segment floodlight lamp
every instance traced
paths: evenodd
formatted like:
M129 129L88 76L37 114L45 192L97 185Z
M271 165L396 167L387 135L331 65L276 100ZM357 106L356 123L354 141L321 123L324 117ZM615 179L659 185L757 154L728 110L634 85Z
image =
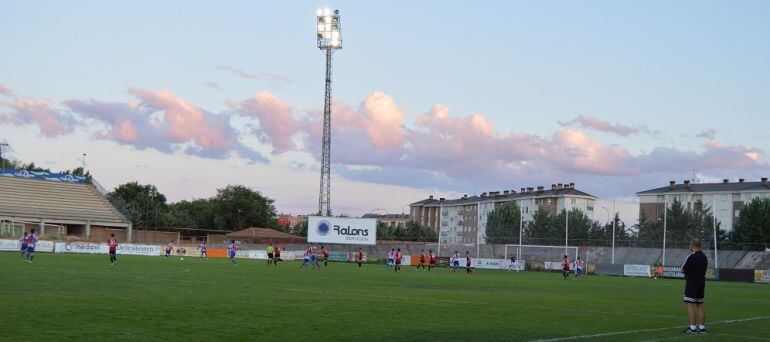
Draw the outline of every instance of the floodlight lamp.
M317 16L321 16L323 13L322 8L321 10L320 8L316 10L316 14Z
M329 16L331 14L331 10L329 8L325 8L323 13L325 16Z

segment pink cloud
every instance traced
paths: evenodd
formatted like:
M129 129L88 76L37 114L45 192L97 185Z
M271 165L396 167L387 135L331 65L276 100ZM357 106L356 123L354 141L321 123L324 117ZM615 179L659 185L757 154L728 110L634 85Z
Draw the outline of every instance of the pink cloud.
M13 93L10 88L1 83L0 84L0 95L11 96L13 96Z
M47 137L55 137L72 133L74 129L74 120L70 115L55 110L48 101L44 100L22 98L18 98L10 102L0 104L12 110L10 113L6 113L0 120L18 125L35 124L40 128L41 134Z
M404 115L403 111L388 94L380 92L374 92L366 98L362 105L363 111L366 115L362 117L362 125L373 144L378 148L395 148L400 146L404 141L404 131L403 127Z
M203 110L177 97L169 91L149 91L132 87L129 92L139 100L126 103L111 103L94 100L69 100L64 102L71 110L106 127L106 129L95 128L95 133L98 138L115 141L122 144L131 145L141 149L152 148L165 152L172 152L183 145L187 145L186 153L213 158L224 158L234 151L251 160L265 160L257 153L244 147L239 141L237 131L231 126L229 114L214 114Z
M240 102L236 107L235 112L241 116L254 117L259 120L260 126L257 133L261 141L270 143L274 147L276 154L294 149L294 144L291 137L297 132L299 124L296 119L292 116L293 109L273 95L266 92L261 92L249 99Z

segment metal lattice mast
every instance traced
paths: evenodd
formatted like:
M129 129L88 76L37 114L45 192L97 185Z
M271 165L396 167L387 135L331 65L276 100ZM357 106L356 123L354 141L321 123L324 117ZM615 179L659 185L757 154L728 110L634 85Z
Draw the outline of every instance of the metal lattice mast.
M326 67L325 90L322 146L322 159L320 183L319 198L319 207L318 214L321 215L331 216L330 195L330 171L331 157L330 153L331 137L331 89L332 55L334 50L342 48L342 40L340 32L340 18L338 9L332 12L329 8L317 11L317 42L318 48L325 51L326 55Z
M331 97L332 83L331 79L332 59L333 49L326 49L326 68L325 95L322 144L322 160L319 199L319 215L331 216L330 195L330 155L331 133Z

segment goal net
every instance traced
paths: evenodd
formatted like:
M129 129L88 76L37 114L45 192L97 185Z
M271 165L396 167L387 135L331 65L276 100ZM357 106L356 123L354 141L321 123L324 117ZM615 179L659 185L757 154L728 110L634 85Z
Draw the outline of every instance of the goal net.
M561 270L564 256L567 255L570 261L570 268L574 270L574 262L579 255L579 247L575 246L552 246L530 245L505 245L505 258L508 259L515 255L517 261L525 261L530 264L533 268ZM580 257L585 260L585 255Z

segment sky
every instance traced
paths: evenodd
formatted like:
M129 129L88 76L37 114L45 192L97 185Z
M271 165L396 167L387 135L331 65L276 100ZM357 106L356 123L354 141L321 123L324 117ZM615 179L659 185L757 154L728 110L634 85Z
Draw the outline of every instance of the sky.
M346 1L311 2L203 1L17 1L5 3L0 14L0 140L8 143L7 156L57 170L77 167L84 152L88 169L107 189L129 181L155 184L171 201L211 196L228 184L244 184L274 199L279 213L310 214L318 208L324 53L315 46L315 9L336 7L341 12L343 49L333 55L332 210L340 215L408 211L408 204L431 195L446 197L575 181L576 188L599 197L597 219L605 221L601 207L610 208L614 199L623 220L631 226L637 218L636 192L688 179L703 182L742 178L753 180L770 175L770 20L769 1L602 2L598 1L376 2Z

